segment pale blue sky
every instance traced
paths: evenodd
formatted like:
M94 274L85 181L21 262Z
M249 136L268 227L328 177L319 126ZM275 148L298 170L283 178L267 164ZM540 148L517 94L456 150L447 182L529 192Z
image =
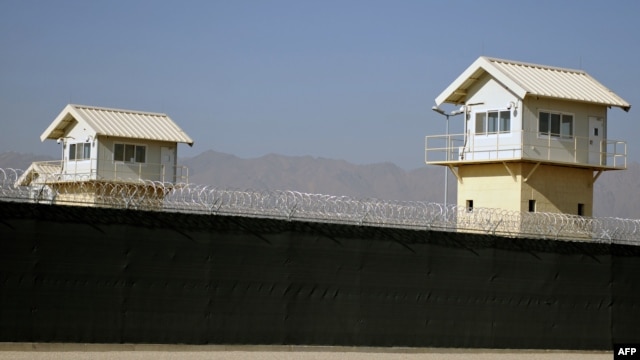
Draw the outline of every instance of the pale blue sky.
M409 170L423 166L424 135L444 134L444 118L431 110L436 96L480 55L572 68L582 68L633 105L629 114L615 108L609 112L609 138L629 141L629 161L640 161L640 117L636 114L640 101L640 1L488 1L348 1L248 1L50 1L0 0L0 145L0 150L57 156L59 149L54 140L41 143L38 137L67 103L123 108L168 113L195 141L194 147L180 146L181 156L190 156L212 149L250 158L272 153L341 159L360 164L389 161Z

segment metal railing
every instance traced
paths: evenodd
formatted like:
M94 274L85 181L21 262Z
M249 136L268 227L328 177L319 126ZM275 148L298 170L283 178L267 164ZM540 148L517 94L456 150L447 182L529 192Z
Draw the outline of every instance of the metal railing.
M34 202L136 209L142 210L240 216L385 227L480 233L516 237L631 244L640 246L640 220L613 218L591 218L565 214L521 212L476 208L472 211L452 205L413 201L388 201L376 199L359 199L350 197L303 193L294 191L265 191L226 189L188 184L174 184L150 181L112 182L77 181L71 186L57 186L55 181L43 181L33 186L16 186L16 181L24 173L20 170L0 168L0 201ZM92 198L72 196L72 195L92 193Z
M565 137L541 134L537 132L517 131L506 132L477 134L456 134L425 136L425 163L430 164L442 162L488 161L524 159L528 160L557 162L609 168L623 169L627 167L627 142L616 140L602 140L593 146L590 138L577 136Z
M31 167L36 171L41 178L45 178L49 181L60 181L99 180L113 180L128 181L132 179L136 181L150 179L154 181L167 182L180 182L189 183L188 177L189 175L187 166L168 166L164 164L152 163L133 163L90 159L77 161L50 161L34 162Z

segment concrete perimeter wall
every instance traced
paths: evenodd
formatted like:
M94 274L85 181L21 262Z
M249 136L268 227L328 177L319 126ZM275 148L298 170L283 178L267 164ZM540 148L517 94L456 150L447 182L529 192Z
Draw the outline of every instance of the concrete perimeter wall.
M0 202L0 342L301 345L607 350L615 343L640 343L637 323L640 318L640 247L528 239L511 239L491 236L235 217Z

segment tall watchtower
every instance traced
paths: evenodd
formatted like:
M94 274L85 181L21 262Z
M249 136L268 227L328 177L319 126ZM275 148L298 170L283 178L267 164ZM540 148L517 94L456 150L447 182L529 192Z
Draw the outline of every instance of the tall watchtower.
M480 57L472 64L436 98L436 107L446 103L459 106L464 124L464 133L426 136L425 155L426 163L447 166L458 180L458 205L472 211L474 207L495 208L517 211L548 212L592 216L593 206L593 184L603 171L626 169L627 150L625 141L607 139L607 109L615 106L629 112L631 105L583 71L546 66L485 57Z

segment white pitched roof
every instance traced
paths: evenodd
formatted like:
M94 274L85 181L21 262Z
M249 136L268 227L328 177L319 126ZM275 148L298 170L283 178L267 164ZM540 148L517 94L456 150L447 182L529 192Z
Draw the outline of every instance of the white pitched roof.
M63 136L68 126L73 125L76 121L85 123L98 135L102 135L128 138L153 140L193 144L193 140L165 114L106 108L68 104L44 132L41 136L41 141L48 139L57 139Z
M523 100L527 95L532 95L619 107L626 111L630 109L631 105L582 70L567 69L486 57L480 57L470 66L435 99L438 106L444 103L463 104L466 100L468 88L480 78L483 74L487 73Z
M32 163L29 167L15 182L14 186L28 186L34 183L39 183L41 184L46 182L52 180L51 176L59 175L62 170L61 162L57 161L53 161L51 162L36 162Z

